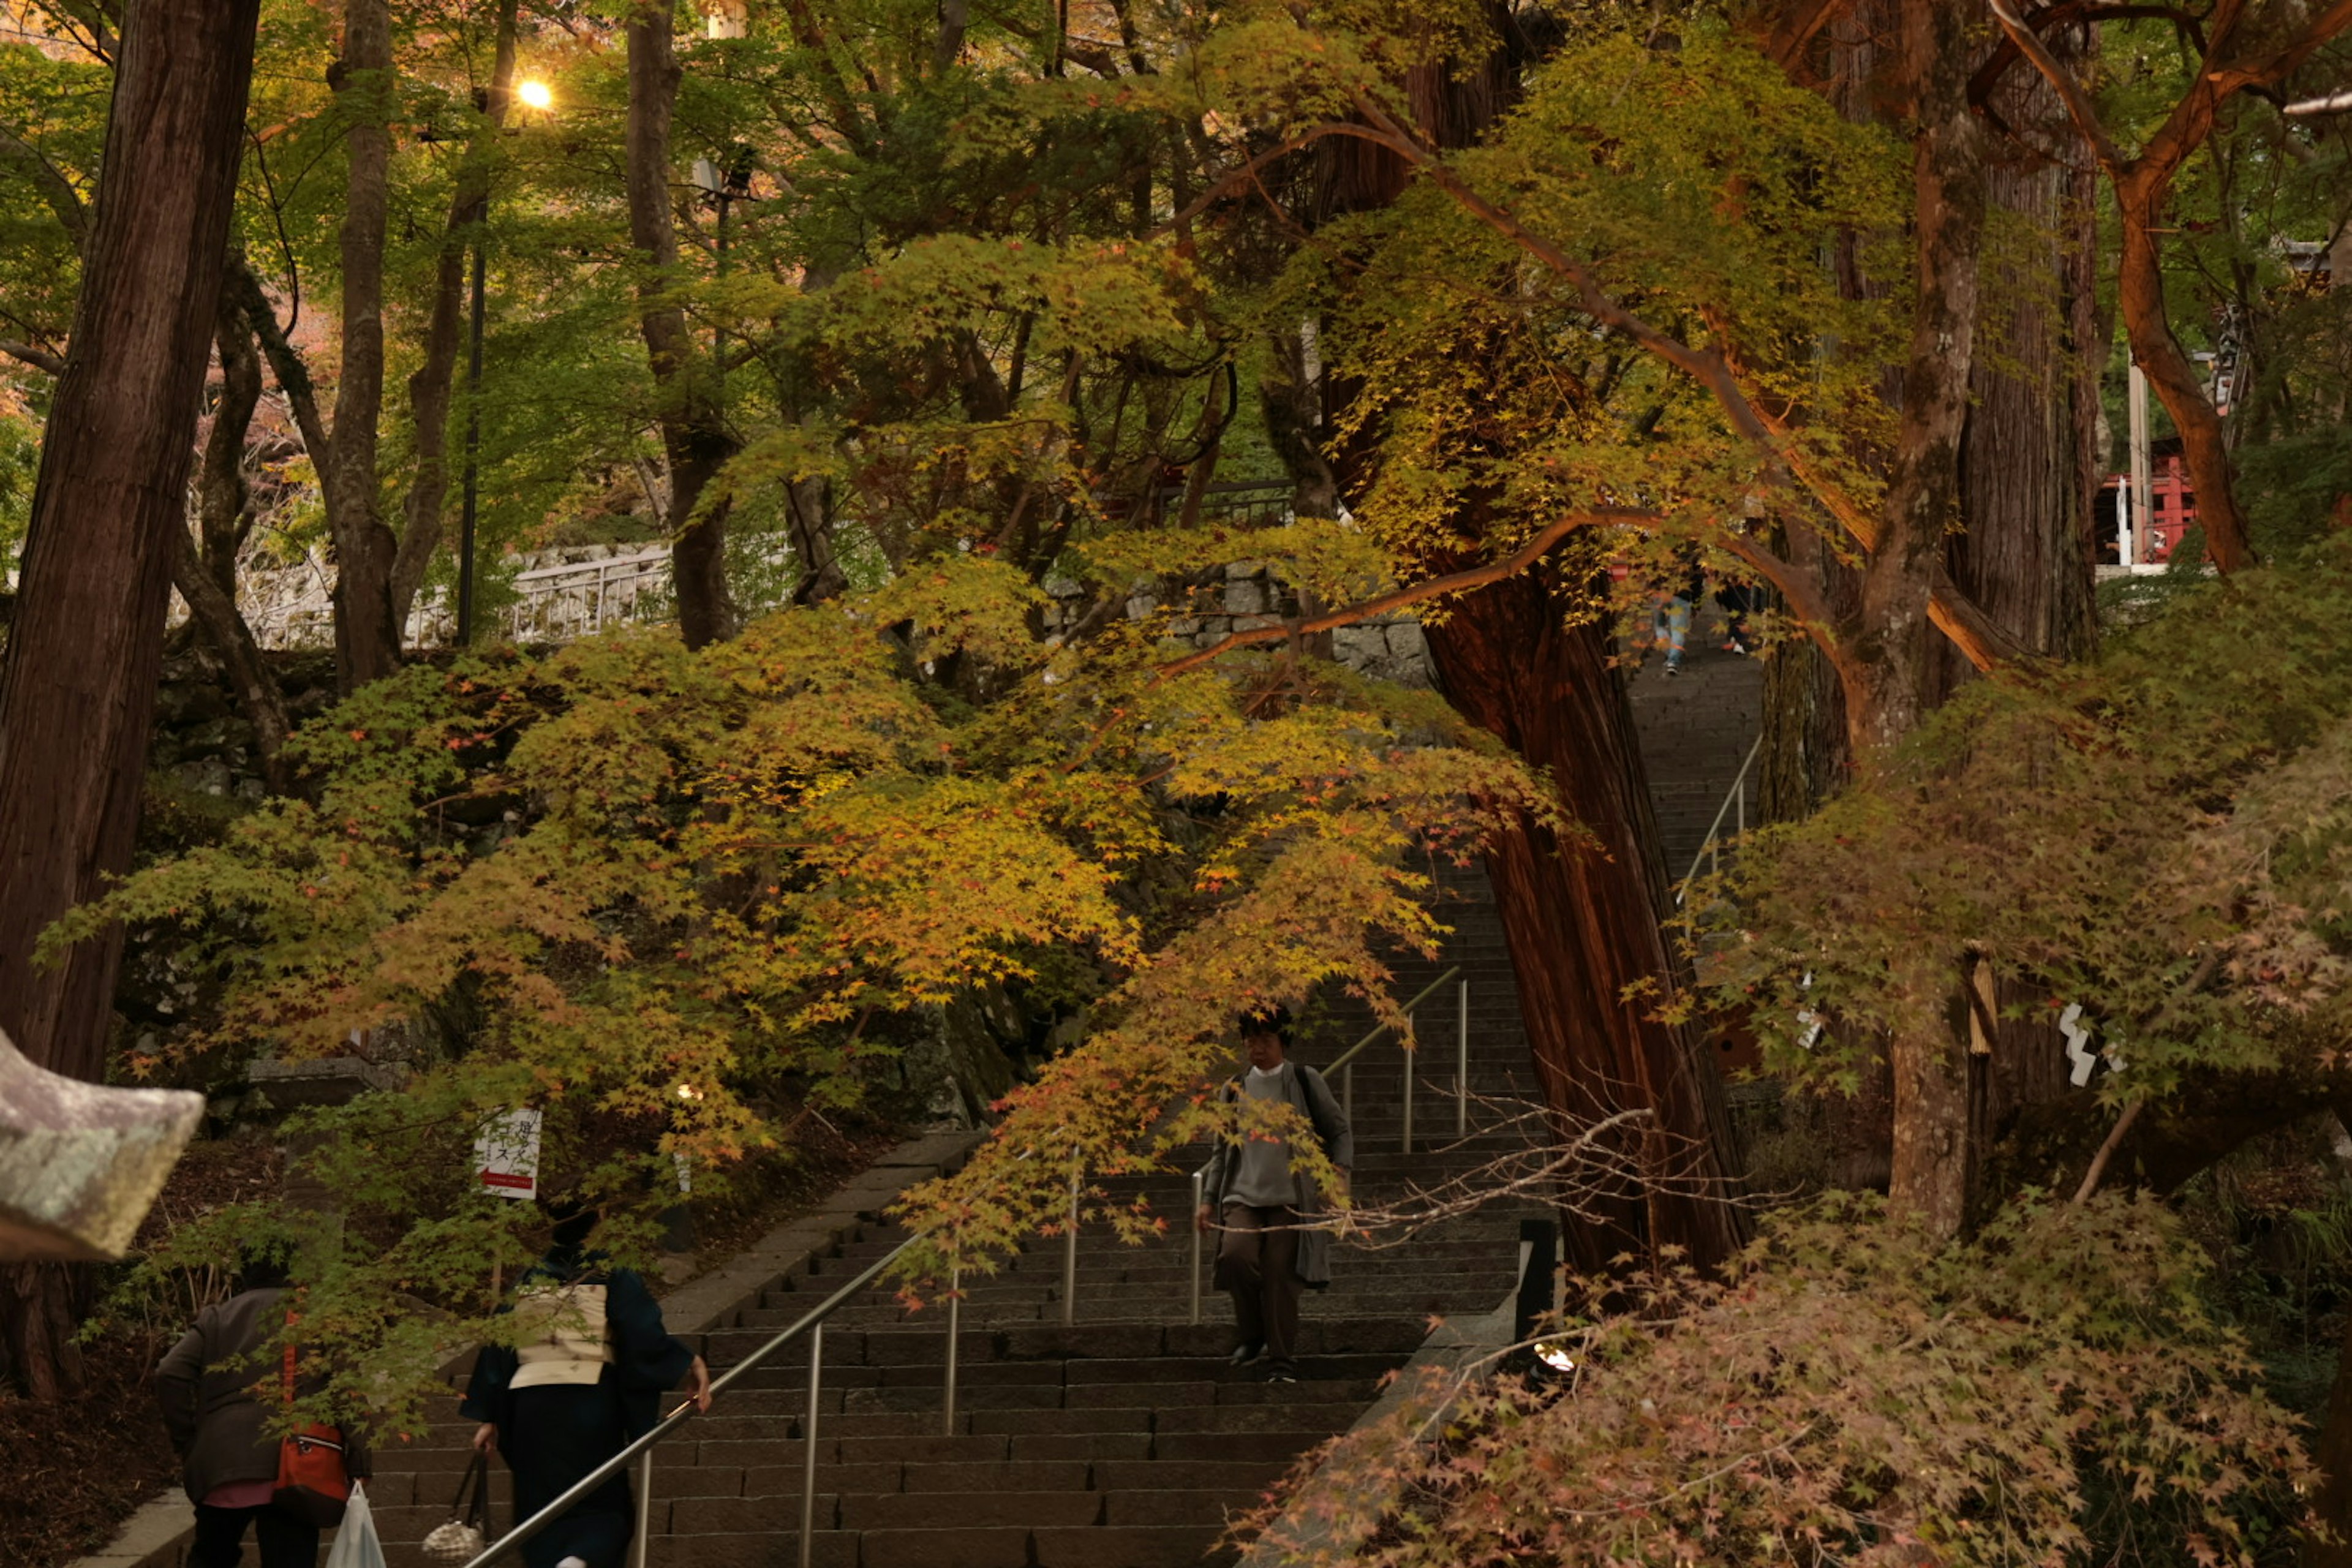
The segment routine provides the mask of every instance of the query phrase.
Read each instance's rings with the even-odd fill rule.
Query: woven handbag
[[[323,1529],[335,1528],[341,1521],[352,1489],[345,1464],[342,1434],[336,1426],[309,1424],[297,1427],[281,1440],[278,1471],[272,1500],[278,1510]],[[296,1351],[290,1343],[284,1348],[282,1374],[285,1402],[290,1407],[295,1400]]]
[[[479,1553],[487,1544],[489,1519],[488,1457],[478,1451],[462,1477],[447,1521],[430,1531],[421,1545],[426,1555],[448,1563],[466,1563]]]

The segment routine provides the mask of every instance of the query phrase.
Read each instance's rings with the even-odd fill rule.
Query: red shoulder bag
[[[282,1438],[272,1504],[278,1510],[325,1530],[340,1524],[351,1492],[341,1429],[331,1426],[306,1423]],[[285,1403],[291,1408],[295,1395],[296,1349],[290,1342],[284,1348],[283,1384]],[[297,1321],[289,1313],[289,1325]]]

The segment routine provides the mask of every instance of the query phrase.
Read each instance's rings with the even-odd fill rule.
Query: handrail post
[[[1460,983],[1458,996],[1457,1063],[1457,1139],[1467,1138],[1467,1110],[1470,1094],[1469,1082],[1469,983],[1466,979]]]
[[[1199,1215],[1205,1200],[1205,1182],[1202,1171],[1195,1170],[1192,1175],[1192,1247],[1191,1250],[1189,1324],[1196,1326],[1201,1322],[1202,1235]]]
[[[1077,1258],[1076,1244],[1080,1194],[1080,1165],[1074,1159],[1069,1180],[1069,1194],[1064,1247],[1061,1321],[1065,1327],[1074,1326]]]
[[[824,1334],[824,1323],[820,1320],[811,1331],[810,1384],[803,1432],[804,1453],[803,1481],[798,1563],[801,1568],[810,1568],[813,1562],[814,1510]]]
[[[1403,1152],[1411,1153],[1413,1144],[1413,1110],[1414,1069],[1417,1051],[1409,1046],[1403,1052],[1403,1076],[1402,1147]]]
[[[628,1568],[646,1568],[652,1491],[653,1450],[649,1447],[639,1456],[635,1481],[635,1519]]]
[[[956,1413],[959,1363],[961,1294],[960,1288],[960,1265],[950,1270],[947,1326],[948,1338],[944,1374],[944,1415],[943,1436],[953,1436],[956,1433]]]

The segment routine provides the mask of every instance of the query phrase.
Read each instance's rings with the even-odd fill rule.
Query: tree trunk
[[[331,455],[320,471],[338,568],[333,598],[339,688],[345,693],[395,672],[401,661],[401,623],[394,616],[392,582],[397,541],[382,518],[377,463],[384,363],[383,281],[390,148],[388,123],[394,89],[388,6],[384,0],[346,0],[343,55],[328,74],[348,121],[349,178],[341,235],[341,350]]]
[[[2233,470],[2221,421],[2206,394],[2203,379],[2175,337],[2167,313],[2158,229],[2162,223],[2171,182],[2169,169],[2150,169],[2115,183],[2124,232],[2116,296],[2133,354],[2181,437],[2184,460],[2195,496],[2197,518],[2216,566],[2226,574],[2254,564],[2248,521],[2235,497]]]
[[[517,0],[499,0],[490,83],[484,101],[484,119],[470,140],[458,171],[438,256],[423,361],[408,383],[415,441],[415,478],[405,500],[404,521],[391,575],[392,623],[404,633],[409,613],[439,542],[450,477],[447,458],[449,412],[467,295],[465,265],[468,238],[479,244],[488,215],[493,137],[503,128],[510,103],[517,58]]]
[[[2308,1542],[2305,1560],[2309,1568],[2352,1568],[2352,1318],[2348,1318],[2339,1351],[2338,1366],[2331,1384],[2323,1424],[2312,1458],[2324,1475],[2316,1509],[2317,1518],[2334,1532],[2331,1540]]]
[[[1917,114],[1915,148],[1916,297],[1883,535],[1864,574],[1857,645],[1861,679],[1847,685],[1849,718],[1856,756],[1864,761],[1910,733],[1930,697],[1932,635],[1927,615],[1928,595],[1958,503],[1958,452],[1969,397],[1979,294],[1979,273],[1985,206],[1983,137],[1965,97],[1972,49],[1964,9],[1932,0],[1907,0],[1902,11],[1905,70]],[[1969,1160],[1967,1064],[1946,1030],[1903,1028],[1888,1041],[1894,1078],[1895,1137],[1889,1202],[1940,1236],[1956,1236],[1965,1221]]]
[[[646,270],[638,286],[642,330],[657,390],[659,422],[670,475],[673,576],[682,637],[693,649],[734,636],[737,619],[725,573],[726,501],[704,505],[705,489],[737,449],[717,405],[715,379],[701,362],[680,308],[664,298],[676,286],[678,249],[670,202],[670,128],[680,73],[675,58],[672,16],[667,6],[646,6],[633,13],[627,27],[629,102],[626,131],[628,201],[632,243]]]
[[[1600,1272],[1622,1251],[1656,1258],[1656,1247],[1673,1244],[1702,1268],[1720,1264],[1740,1245],[1740,1223],[1722,1187],[1727,1125],[1717,1068],[1684,1029],[1659,1023],[1654,1015],[1678,985],[1659,921],[1666,888],[1647,786],[1622,684],[1600,626],[1567,624],[1571,605],[1537,572],[1469,594],[1427,633],[1440,683],[1454,706],[1554,779],[1564,810],[1592,835],[1593,843],[1566,842],[1532,819],[1496,845],[1486,858],[1517,976],[1521,1011],[1548,1102],[1566,1134],[1621,1110],[1647,1110],[1653,1117],[1612,1145],[1629,1178],[1581,1205],[1590,1224],[1571,1227],[1568,1255],[1579,1268]]]
[[[257,753],[266,784],[274,793],[284,794],[289,786],[281,754],[292,726],[283,695],[230,591],[225,591],[200,555],[193,540],[184,531],[174,543],[171,577],[195,622],[219,655],[239,704],[254,731]]]
[[[2097,344],[2074,339],[2083,298],[2094,286],[2092,211],[2068,203],[2069,171],[2053,163],[2024,169],[2012,161],[1987,171],[1990,204],[2020,219],[2035,236],[2028,266],[1999,265],[1985,280],[1988,297],[2019,301],[1998,325],[1998,353],[1976,356],[1959,459],[1959,531],[1947,540],[1946,563],[1953,580],[2008,634],[2034,653],[2063,660],[2086,657],[2095,648],[2091,492],[2084,485],[2084,401],[2096,396],[2078,370],[2096,362]],[[1947,645],[1942,650],[1939,697],[1970,678],[1974,670]]]
[[[236,287],[224,278],[215,335],[223,372],[223,386],[206,441],[196,489],[201,546],[183,530],[173,541],[172,581],[189,608],[191,619],[215,647],[255,736],[259,763],[269,788],[281,794],[286,786],[279,756],[291,726],[284,700],[236,604],[238,554],[251,527],[250,489],[245,472],[247,441],[262,387],[261,363]]]
[[[121,938],[119,929],[75,946],[54,965],[36,966],[32,952],[42,930],[130,868],[159,669],[173,544],[186,531],[185,489],[233,205],[258,11],[258,0],[226,0],[211,6],[138,5],[127,9],[96,207],[68,356],[51,406],[22,563],[19,601],[0,678],[0,1026],[34,1064],[89,1081],[102,1079]],[[44,1400],[72,1389],[79,1362],[67,1338],[87,1300],[88,1271],[47,1266],[9,1270],[0,1288],[0,1373]]]
[[[236,290],[225,283],[217,309],[215,339],[222,371],[222,391],[215,410],[197,484],[203,567],[233,603],[236,590],[238,557],[251,527],[250,488],[245,472],[246,445],[263,387],[260,359]]]

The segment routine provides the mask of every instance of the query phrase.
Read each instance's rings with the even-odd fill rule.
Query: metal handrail
[[[819,1372],[824,1322],[892,1266],[920,1237],[911,1237],[856,1274],[824,1300],[712,1381],[709,1392],[714,1397],[804,1332],[812,1334],[813,1352],[809,1414],[803,1438],[807,1449],[800,1561],[803,1568],[810,1563],[813,1544],[809,1525],[813,1502]],[[648,1461],[636,1487],[641,1500],[650,1496],[650,1449],[698,1413],[689,1400],[467,1563],[464,1568],[485,1568],[511,1552],[644,1455]],[[648,1510],[639,1506],[632,1562],[642,1563]]]
[[[1697,876],[1701,865],[1714,857],[1714,868],[1719,871],[1719,847],[1717,842],[1726,815],[1738,807],[1738,832],[1744,835],[1746,828],[1746,782],[1748,774],[1760,751],[1763,736],[1759,733],[1707,830],[1685,876],[1676,885],[1675,902],[1678,909],[1685,900],[1690,882]]]
[[[803,1426],[804,1469],[799,1563],[805,1568],[812,1563],[824,1324],[889,1268],[922,1237],[914,1236],[865,1268],[820,1303],[717,1377],[709,1385],[713,1398],[805,1332],[811,1339],[809,1403]],[[651,1449],[698,1413],[693,1401],[688,1401],[465,1564],[465,1568],[488,1568],[636,1461],[635,1515],[630,1568],[645,1568],[651,1503]],[[958,1384],[961,1269],[950,1272],[943,1385],[944,1426],[952,1436]],[[1075,1321],[1076,1241],[1082,1194],[1081,1168],[1075,1161],[1071,1171],[1062,1271],[1064,1324]],[[1467,982],[1463,983],[1459,1030],[1457,1131],[1467,1132]],[[1381,1023],[1324,1070],[1343,1072],[1349,1110],[1352,1110],[1352,1059],[1391,1027]],[[1197,1226],[1192,1239],[1190,1321],[1200,1322],[1202,1245]],[[1446,970],[1402,1010],[1408,1016],[1462,973],[1459,964]],[[1404,1141],[1408,1152],[1412,1145],[1412,1067],[1407,1063]],[[1195,1213],[1201,1203],[1207,1165],[1192,1173]]]
[[[1375,1026],[1370,1032],[1335,1060],[1321,1069],[1326,1076],[1346,1069],[1355,1057],[1393,1026],[1384,1022]],[[1400,1011],[1409,1016],[1442,987],[1460,975],[1462,968],[1457,964],[1448,969]]]

